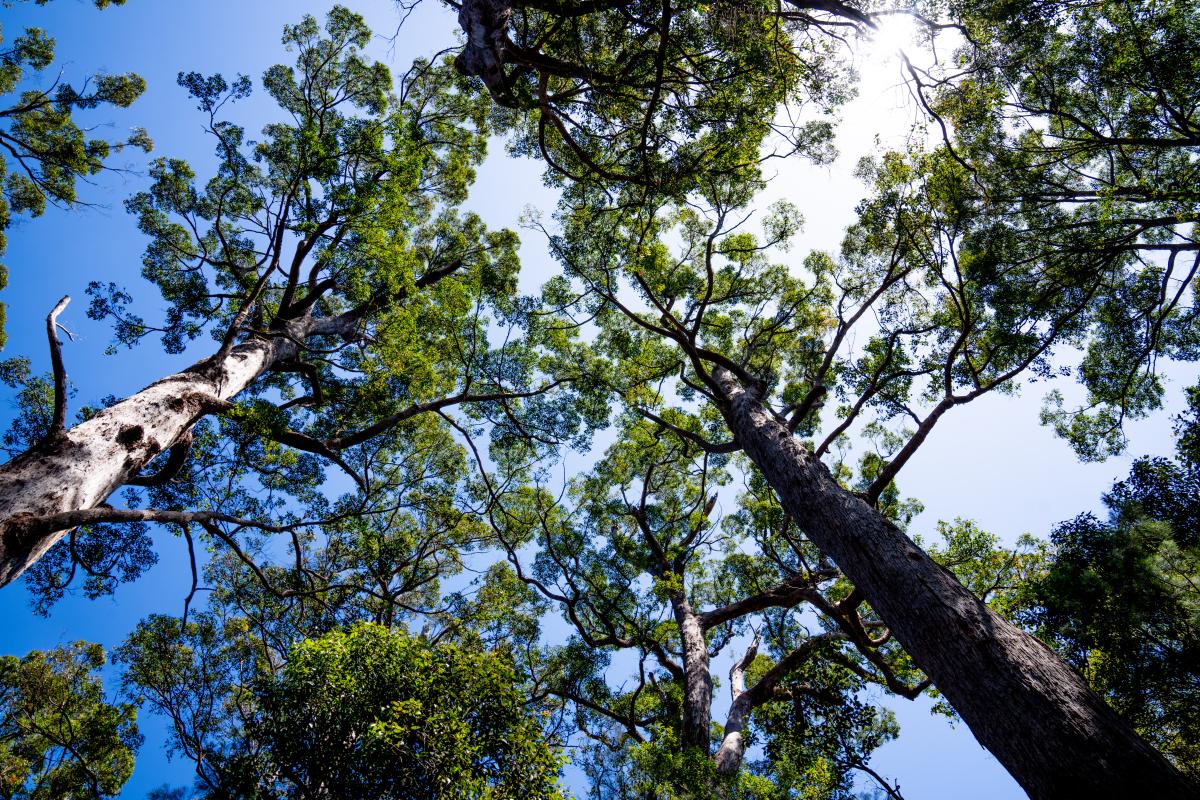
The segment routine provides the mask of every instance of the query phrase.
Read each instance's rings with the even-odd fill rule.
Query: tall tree
[[[1164,227],[1132,223],[1115,237],[1104,224],[1075,225],[1078,212],[1069,202],[1032,210],[1019,199],[997,203],[982,156],[977,164],[954,147],[885,158],[863,172],[876,187],[837,260],[817,255],[806,260],[804,281],[761,255],[788,226],[769,222],[764,240],[737,231],[759,179],[755,166],[777,102],[803,87],[800,77],[831,72],[792,57],[830,25],[871,26],[864,9],[835,3],[721,16],[706,4],[587,4],[566,8],[467,2],[459,16],[468,40],[458,66],[481,79],[500,103],[518,109],[517,146],[533,141],[566,190],[553,246],[572,282],[551,289],[554,298],[598,322],[615,365],[609,374],[616,397],[714,452],[743,450],[764,475],[797,525],[835,562],[976,734],[1033,797],[1054,797],[1087,790],[1107,796],[1147,790],[1183,798],[1194,791],[1160,756],[1124,726],[1073,670],[1039,642],[1000,618],[894,526],[878,508],[879,499],[944,414],[991,391],[1010,389],[1023,374],[1050,378],[1055,347],[1095,343],[1080,369],[1106,422],[1120,422],[1122,409],[1149,410],[1156,400],[1143,381],[1108,381],[1111,374],[1136,374],[1155,354],[1191,352],[1156,334],[1143,347],[1119,348],[1103,344],[1124,329],[1118,311],[1132,295],[1152,331],[1185,330],[1192,276],[1156,293],[1137,256],[1157,250]],[[820,460],[847,432],[880,430],[866,422],[889,424],[895,437],[858,492],[838,482]],[[816,431],[815,412],[829,394],[842,400],[832,431],[809,447],[799,436]],[[971,40],[975,27],[1000,26],[1004,7],[955,20]],[[583,53],[613,54],[613,63],[641,71],[630,79],[619,69],[593,73]],[[773,81],[762,63],[745,64],[744,53],[767,52],[784,77]],[[735,65],[718,84],[695,77],[696,66]],[[527,102],[509,102],[504,87],[534,87]],[[1075,416],[1056,418],[1064,431],[1090,424]],[[712,171],[703,158],[675,159],[677,152],[712,154]],[[717,94],[730,100],[719,112],[705,104]],[[981,107],[992,110],[1004,98],[983,94]],[[1043,30],[1070,39],[1069,24]],[[1048,221],[1061,237],[1039,236]],[[849,349],[855,329],[866,346]]]
[[[1167,784],[1176,779],[1156,754],[1124,728],[1070,668],[1041,645],[996,615],[906,537],[878,508],[897,473],[945,412],[1006,384],[1024,370],[1044,371],[1049,351],[1065,337],[1087,333],[1089,300],[1102,287],[1084,284],[1062,291],[1035,271],[1013,272],[990,287],[964,271],[947,275],[942,263],[964,219],[939,197],[956,186],[949,158],[932,156],[915,169],[901,159],[886,160],[875,172],[880,196],[863,208],[863,221],[851,231],[839,262],[817,254],[806,261],[809,282],[768,261],[762,251],[785,235],[789,217],[784,211],[768,223],[765,242],[733,229],[743,217],[716,197],[708,219],[691,209],[674,210],[653,221],[630,225],[627,214],[604,211],[598,198],[564,216],[565,234],[552,240],[567,272],[579,281],[561,297],[585,297],[579,308],[606,331],[603,342],[616,361],[608,374],[614,392],[638,413],[716,453],[744,450],[779,496],[782,506],[811,541],[832,559],[979,737],[1034,795],[1055,793],[1064,773],[1056,758],[1026,746],[1020,734],[1038,721],[1048,739],[1121,773],[1136,752],[1146,759],[1135,780],[1156,768]],[[851,425],[868,421],[860,430],[880,435],[878,460],[863,465],[854,487],[841,484],[817,459],[834,448]],[[798,436],[815,433],[818,399],[830,389],[844,404],[822,440],[806,447]],[[872,309],[880,323],[861,350],[847,358],[841,345]],[[990,302],[1010,292],[1024,297],[1022,310]],[[683,240],[675,255],[666,248],[666,230]],[[897,418],[916,420],[916,430],[904,431]],[[633,304],[630,292],[639,292],[649,311]]]
[[[761,475],[751,469],[734,510],[722,513],[718,497],[731,491],[730,457],[711,453],[657,424],[633,414],[624,417],[615,442],[590,472],[571,481],[563,503],[551,491],[489,483],[489,514],[518,579],[562,614],[573,636],[567,644],[521,642],[521,658],[539,697],[575,723],[578,737],[592,743],[593,792],[603,798],[615,782],[640,797],[786,797],[793,790],[812,797],[846,797],[857,770],[879,781],[892,796],[897,792],[867,765],[872,750],[895,734],[890,715],[859,700],[858,695],[872,683],[911,698],[929,686],[863,600],[783,513]],[[714,660],[736,649],[728,674],[728,710],[720,717],[713,712],[722,702],[711,673]],[[752,739],[764,746],[767,758],[757,762],[746,757]],[[619,680],[610,671],[636,659]],[[528,543],[537,543],[536,557],[529,559]]]
[[[152,143],[144,130],[135,129],[126,140],[111,141],[93,136],[88,129],[79,127],[75,114],[102,106],[128,107],[145,90],[145,81],[137,74],[92,76],[78,88],[57,78],[44,87],[35,85],[55,59],[55,40],[42,28],[30,27],[14,38],[6,49],[0,50],[0,179],[4,180],[0,198],[0,256],[6,249],[5,233],[16,215],[41,216],[48,203],[70,207],[78,202],[76,183],[103,170],[108,156],[130,145],[149,151]],[[93,0],[98,9],[124,4],[124,0]],[[4,343],[4,306],[0,303],[0,348]],[[7,281],[7,272],[0,264],[0,289]],[[9,7],[29,0],[5,0],[0,7]],[[45,5],[50,0],[36,0],[38,5]]]
[[[99,645],[79,642],[43,653],[35,651],[22,658],[7,656],[0,658],[0,795],[7,800],[55,800],[68,797],[95,800],[117,796],[132,773],[135,753],[141,742],[136,723],[136,709],[129,704],[116,705],[107,699],[97,671],[105,664],[105,653]]]
[[[459,210],[485,147],[487,108],[445,64],[416,63],[395,89],[388,70],[360,53],[371,36],[361,17],[335,6],[323,30],[311,16],[285,30],[284,44],[297,53],[296,66],[268,69],[263,84],[287,120],[268,125],[257,143],[221,114],[250,91],[250,79],[181,74],[180,79],[209,121],[219,167],[202,186],[187,163],[159,158],[151,169],[151,185],[127,203],[149,241],[142,271],[168,301],[166,320],[155,326],[129,309],[130,295],[115,285],[92,284],[90,315],[115,319],[118,342],[132,345],[156,332],[169,354],[206,332],[220,343],[211,356],[103,409],[85,409],[81,423],[67,429],[65,373],[53,324],[62,302],[47,319],[54,369],[54,400],[44,435],[0,469],[0,585],[14,580],[78,525],[93,526],[70,536],[70,556],[121,553],[130,534],[145,539],[137,523],[170,522],[246,556],[238,537],[258,531],[293,535],[365,509],[333,509],[320,491],[324,463],[337,464],[366,495],[389,485],[391,456],[402,458],[424,415],[443,415],[454,406],[474,404],[470,414],[498,417],[498,432],[515,426],[551,437],[592,411],[546,391],[564,382],[541,380],[537,326],[492,348],[486,336],[492,317],[515,325],[523,309],[513,298],[517,265],[514,233],[489,231],[477,216]],[[194,446],[202,457],[191,466],[214,469],[209,495],[193,481],[173,484]],[[121,509],[104,503],[121,485],[147,486],[158,507],[141,507],[138,493]],[[221,422],[196,428],[198,422],[215,413]],[[555,334],[569,352],[569,335]]]

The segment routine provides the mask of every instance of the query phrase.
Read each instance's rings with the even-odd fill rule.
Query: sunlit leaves
[[[7,656],[0,658],[0,795],[13,800],[56,800],[67,797],[94,800],[117,796],[133,771],[134,753],[142,742],[135,722],[137,713],[132,705],[110,703],[97,672],[105,663],[104,651],[99,645],[79,642],[46,652],[34,651],[22,658]]]
[[[433,647],[412,638],[370,626],[358,627],[300,644],[291,653],[278,681],[264,684],[258,694],[259,709],[247,733],[264,742],[269,763],[278,765],[296,787],[282,796],[308,796],[307,786],[320,785],[328,797],[367,796],[386,798],[557,798],[558,757],[546,744],[513,684],[513,672],[500,658],[444,645]]]
[[[129,107],[147,88],[139,75],[97,75],[89,78],[78,88],[59,79],[44,88],[33,88],[34,83],[55,59],[55,40],[40,28],[28,28],[0,51],[0,138],[4,153],[0,164],[0,255],[6,247],[5,232],[16,215],[40,216],[48,203],[69,206],[78,202],[76,183],[102,171],[111,153],[131,146],[148,152],[153,144],[144,129],[132,129],[127,139],[114,141],[90,135],[92,129],[80,127],[75,114],[102,106]],[[94,0],[98,9],[125,1]],[[3,343],[3,306],[0,306],[0,347]],[[0,265],[0,289],[7,275]],[[49,0],[38,0],[38,5],[44,5]]]
[[[178,619],[151,618],[121,651],[129,667],[126,680],[175,721],[174,745],[198,763],[197,789],[203,797],[431,798],[558,798],[559,759],[523,702],[512,668],[502,657],[446,644],[438,645],[375,625],[359,625],[296,643],[273,664],[255,644],[255,632],[235,619],[223,624],[208,614],[181,629]]]

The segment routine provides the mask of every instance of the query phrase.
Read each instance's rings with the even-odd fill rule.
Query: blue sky
[[[330,2],[309,0],[130,0],[126,7],[99,12],[86,0],[57,0],[43,9],[27,4],[2,12],[6,36],[29,24],[45,27],[57,38],[63,78],[71,82],[96,71],[141,73],[149,83],[148,93],[128,110],[95,114],[95,124],[111,123],[114,138],[133,125],[146,127],[156,142],[155,154],[185,157],[204,172],[211,155],[200,116],[174,80],[180,70],[259,76],[271,64],[290,60],[279,43],[281,27],[307,13],[323,15]],[[8,343],[4,356],[27,355],[38,369],[48,367],[43,319],[64,293],[75,299],[61,320],[78,335],[65,349],[66,364],[81,402],[127,393],[190,363],[200,351],[169,357],[149,346],[107,357],[108,328],[86,318],[83,289],[91,279],[128,284],[148,319],[159,306],[156,294],[138,278],[143,241],[121,201],[142,185],[143,157],[118,155],[114,163],[131,171],[106,174],[81,192],[92,208],[69,212],[52,209],[42,218],[13,226],[5,262],[10,267]],[[1100,493],[1127,469],[1128,458],[1080,466],[1066,446],[1036,424],[1040,395],[989,397],[949,416],[904,471],[904,490],[927,504],[913,529],[929,534],[936,520],[967,516],[1010,541],[1026,531],[1044,535],[1056,522],[1097,506]],[[829,168],[787,163],[779,167],[765,199],[787,198],[798,205],[810,223],[799,249],[835,248],[863,189],[850,175],[856,158],[903,138],[916,117],[885,46],[864,51],[860,97],[846,109],[842,158]],[[138,583],[122,587],[113,598],[94,602],[68,597],[46,620],[31,615],[21,586],[0,590],[0,652],[16,654],[82,638],[113,647],[148,612],[179,613],[189,578],[182,541],[167,532],[155,534],[161,563]],[[901,739],[882,748],[872,766],[897,780],[908,798],[1016,798],[1022,793],[962,725],[955,729],[929,713],[928,701],[892,703],[903,727]],[[515,226],[527,205],[550,210],[555,195],[542,185],[539,164],[508,157],[498,142],[480,174],[471,204],[493,227]],[[420,7],[394,41],[379,38],[375,54],[400,71],[414,55],[426,55],[453,44],[454,16],[431,0]],[[124,797],[139,798],[162,783],[190,784],[189,763],[163,758],[164,723],[143,718],[146,743]],[[1132,454],[1169,451],[1169,420],[1164,416],[1132,426]],[[524,236],[522,288],[533,289],[554,272],[537,236]],[[393,34],[399,19],[390,0],[348,0],[381,34]],[[251,131],[268,119],[270,104],[252,98],[239,113]],[[1170,385],[1168,395],[1173,408],[1193,372]],[[11,401],[0,401],[0,424],[13,412]]]

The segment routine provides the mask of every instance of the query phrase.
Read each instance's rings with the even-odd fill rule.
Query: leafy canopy
[[[198,789],[203,797],[370,799],[476,799],[561,798],[557,782],[560,759],[526,705],[510,664],[500,656],[444,643],[439,645],[376,625],[359,624],[295,643],[277,668],[255,647],[253,631],[235,624],[220,632],[212,615],[201,615],[194,623],[156,616],[143,623],[120,652],[129,667],[125,678],[175,719],[176,745],[197,762]],[[238,674],[253,676],[243,685],[235,681]]]
[[[36,86],[55,59],[55,40],[42,28],[30,27],[12,39],[0,54],[0,256],[6,248],[5,233],[16,215],[41,216],[48,203],[71,207],[78,202],[77,183],[101,172],[110,155],[128,146],[150,151],[152,144],[144,129],[134,129],[126,139],[113,141],[93,136],[87,126],[80,127],[77,114],[104,106],[127,107],[145,91],[145,82],[138,74],[98,75],[87,78],[79,88],[56,78],[47,86]],[[93,0],[98,9],[124,4],[124,0]],[[0,347],[3,343],[3,306],[0,306]],[[6,273],[0,265],[0,289],[6,280]],[[21,0],[11,0],[0,5],[7,8]],[[50,0],[36,0],[38,5],[44,5]]]
[[[985,1],[951,5],[969,39],[958,54],[957,69],[936,81],[921,81],[929,108],[954,134],[947,151],[964,166],[968,183],[987,217],[988,273],[1036,263],[1044,271],[1067,275],[1091,268],[1097,277],[1082,286],[1095,293],[1085,335],[1071,337],[1070,343],[1085,352],[1074,370],[1087,392],[1084,402],[1074,407],[1058,392],[1050,396],[1042,416],[1087,459],[1101,458],[1124,449],[1123,421],[1158,409],[1163,395],[1159,357],[1193,361],[1200,355],[1195,294],[1200,257],[1196,236],[1200,199],[1194,188],[1200,164],[1200,117],[1197,112],[1195,76],[1200,72],[1200,48],[1195,37],[1200,15],[1194,3],[1166,0],[1086,3],[1073,0],[1016,4]]]
[[[1059,650],[1139,733],[1169,756],[1183,771],[1200,776],[1200,697],[1195,688],[1200,675],[1200,528],[1200,461],[1195,446],[1200,428],[1200,388],[1189,390],[1190,408],[1177,422],[1177,458],[1139,458],[1126,478],[1103,497],[1109,513],[1105,520],[1088,513],[1061,524],[1052,532],[1053,555],[1044,573],[1025,583],[1020,618]]]
[[[606,409],[579,389],[589,382],[577,336],[516,297],[516,234],[492,229],[462,207],[491,129],[487,102],[445,63],[416,62],[397,84],[386,67],[362,53],[371,36],[363,18],[338,5],[322,24],[310,17],[284,29],[284,45],[296,54],[295,67],[272,66],[262,83],[281,111],[256,141],[226,115],[253,89],[250,79],[180,73],[179,82],[195,99],[216,147],[217,170],[205,181],[180,159],[158,158],[150,169],[150,186],[126,203],[149,240],[142,271],[166,301],[165,319],[152,323],[139,314],[131,293],[114,284],[92,283],[92,316],[113,319],[117,343],[133,346],[158,333],[167,352],[175,353],[205,334],[221,344],[196,370],[217,369],[235,348],[272,344],[272,362],[244,391],[137,476],[122,496],[126,507],[144,509],[148,519],[183,524],[182,513],[221,514],[181,529],[194,554],[193,536],[215,552],[233,552],[248,568],[267,562],[255,532],[288,533],[293,557],[304,559],[318,533],[371,550],[373,537],[435,535],[442,554],[479,538],[455,501],[465,475],[461,451],[450,436],[455,426],[488,426],[500,444],[520,430],[546,444],[585,435]],[[111,591],[117,580],[135,578],[154,558],[145,529],[116,519],[70,532],[67,543],[35,566],[32,576],[39,597],[53,601],[79,572],[96,592]],[[341,566],[292,576],[303,585],[269,585],[276,594],[319,590]],[[325,473],[330,463],[351,479],[355,490],[340,495],[346,484]],[[20,428],[31,431],[40,418],[32,408]]]
[[[105,665],[105,653],[99,645],[79,642],[46,652],[35,651],[19,659],[13,656],[0,656],[0,796],[8,800],[59,800],[66,797],[94,800],[117,796],[133,771],[135,753],[141,742],[134,705],[112,703],[106,697],[98,671]]]

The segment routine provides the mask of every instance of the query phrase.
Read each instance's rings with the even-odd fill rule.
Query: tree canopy
[[[99,524],[160,521],[195,527],[238,552],[237,534],[252,529],[294,533],[366,513],[390,514],[414,445],[439,446],[420,432],[430,426],[447,431],[447,410],[470,404],[469,418],[495,419],[498,438],[512,427],[551,438],[572,435],[597,415],[569,373],[545,378],[546,359],[561,358],[578,371],[570,336],[526,315],[515,297],[516,236],[487,229],[479,217],[460,208],[484,149],[487,109],[444,64],[417,62],[394,94],[387,68],[360,55],[370,35],[360,17],[336,6],[323,31],[312,17],[287,29],[283,42],[298,53],[297,68],[274,67],[263,83],[288,120],[266,126],[262,141],[248,142],[243,129],[219,116],[252,89],[250,79],[180,73],[180,84],[195,98],[216,146],[219,169],[203,186],[183,160],[160,157],[150,168],[150,187],[127,202],[149,240],[142,272],[168,302],[164,320],[149,322],[129,306],[133,297],[113,282],[92,282],[89,315],[113,319],[117,343],[132,346],[156,334],[169,354],[205,333],[217,340],[216,352],[189,369],[102,409],[85,409],[77,426],[66,428],[64,376],[56,374],[55,409],[29,453],[10,464],[14,503],[36,505],[25,522],[13,517],[3,556],[8,580],[34,564],[51,544],[66,534],[73,546],[39,565],[40,584],[53,594],[78,569],[101,576],[138,541],[140,528]],[[363,491],[341,507],[321,491],[326,463],[335,465]],[[89,438],[98,427],[121,452],[94,453],[86,469],[68,442]],[[78,470],[65,492],[44,480],[39,500],[29,495],[16,472],[48,470],[64,481],[71,473]],[[149,488],[146,496],[134,490],[127,509],[89,507],[125,484]],[[514,332],[497,348],[487,339],[492,323]],[[139,567],[125,559],[119,568],[135,576]],[[191,480],[171,483],[186,464]],[[195,423],[216,412],[216,427]],[[447,487],[460,479],[443,472]]]
[[[54,798],[85,798],[95,800],[117,796],[133,770],[135,753],[141,742],[136,723],[137,712],[133,704],[110,702],[96,673],[105,663],[105,653],[99,645],[78,642],[44,653],[35,650],[22,658],[0,656],[0,795],[9,800],[50,800]]]
[[[162,296],[161,312],[108,276],[88,286],[90,316],[113,323],[115,345],[206,355],[140,391],[68,412],[71,397],[55,325],[66,299],[46,319],[53,373],[39,377],[28,360],[5,361],[1,375],[24,403],[2,442],[13,458],[0,469],[0,586],[24,575],[42,614],[76,585],[96,597],[140,576],[158,558],[151,534],[169,525],[192,565],[179,618],[152,611],[119,651],[126,691],[172,722],[171,746],[195,765],[200,797],[558,797],[559,752],[572,752],[593,797],[848,798],[867,784],[895,799],[900,787],[870,766],[871,753],[900,732],[879,698],[936,696],[1035,798],[1079,792],[1191,796],[1195,774],[1194,684],[1196,409],[1180,423],[1177,460],[1143,459],[1107,497],[1109,520],[1086,515],[1057,527],[1049,542],[1004,546],[963,514],[937,526],[942,542],[907,532],[923,506],[901,490],[902,471],[947,415],[983,397],[1054,382],[1041,417],[1088,461],[1125,448],[1125,423],[1161,407],[1164,365],[1197,359],[1195,202],[1197,10],[1185,2],[956,3],[905,7],[805,0],[773,5],[469,0],[452,4],[463,36],[453,55],[418,60],[398,78],[367,54],[372,36],[362,17],[343,5],[285,28],[295,65],[270,67],[260,80],[274,117],[255,135],[235,120],[256,85],[249,77],[179,73],[216,150],[211,170],[162,156],[126,205],[147,241],[141,274]],[[806,248],[797,207],[760,200],[773,159],[832,160],[838,111],[855,92],[848,45],[897,13],[915,19],[924,45],[953,36],[951,60],[902,62],[932,134],[859,162],[865,193],[836,253]],[[490,137],[541,163],[559,204],[529,215],[529,241],[546,247],[556,270],[533,297],[518,293],[518,236],[465,209]],[[71,203],[75,177],[95,173],[108,151],[79,139],[87,160],[50,168],[42,197]]]
[[[175,618],[153,617],[142,624],[119,654],[129,664],[125,680],[148,697],[152,708],[169,716],[175,724],[172,745],[197,764],[197,790],[202,797],[223,798],[451,798],[502,800],[510,798],[558,798],[558,756],[525,703],[510,666],[502,657],[445,643],[436,645],[367,622],[294,643],[286,653],[270,654],[245,622],[206,614],[182,625]]]
[[[48,203],[69,206],[78,203],[77,182],[103,170],[109,155],[131,145],[149,152],[153,144],[144,129],[134,128],[127,138],[115,141],[93,136],[89,127],[80,127],[76,114],[102,106],[129,107],[146,89],[144,80],[136,74],[90,76],[77,88],[58,77],[46,86],[35,85],[55,60],[55,41],[44,29],[31,27],[14,37],[0,53],[0,179],[4,180],[0,198],[0,256],[6,248],[5,233],[16,215],[41,216]],[[124,4],[124,0],[93,0],[98,9]],[[3,308],[0,304],[0,347],[4,345]],[[6,273],[0,265],[0,289],[6,282]],[[24,0],[5,0],[0,7],[9,7]],[[36,0],[37,5],[44,5],[50,0]]]

